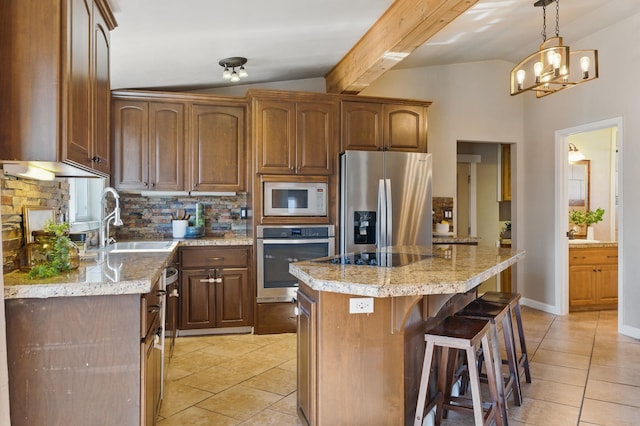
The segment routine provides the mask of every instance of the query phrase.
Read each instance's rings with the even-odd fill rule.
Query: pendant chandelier
[[[598,78],[598,61],[597,50],[586,50],[570,51],[569,46],[563,45],[563,40],[559,33],[559,0],[539,0],[534,3],[534,7],[543,7],[543,28],[542,32],[543,42],[540,46],[540,50],[530,55],[513,68],[510,75],[511,89],[511,95],[519,94],[529,90],[535,91],[537,99],[556,92]],[[554,2],[556,3],[556,27],[555,36],[547,39],[546,30],[546,6]]]

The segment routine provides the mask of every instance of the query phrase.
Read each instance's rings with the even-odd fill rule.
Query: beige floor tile
[[[614,366],[614,367],[592,364],[589,373],[589,379],[599,380],[605,382],[610,382],[635,386],[640,386],[640,362],[633,365],[629,365],[630,368],[620,367]]]
[[[640,359],[640,344],[636,343],[632,343],[612,341],[605,342],[596,342],[593,353],[592,360],[594,364],[625,367],[636,365]]]
[[[187,385],[214,393],[219,393],[247,380],[255,376],[251,371],[245,370],[230,369],[222,366],[215,366],[190,375],[179,380],[181,384]]]
[[[530,362],[530,369],[533,380],[539,379],[585,387],[586,384],[588,371],[585,370],[547,364],[542,364],[535,362]]]
[[[290,394],[296,390],[297,383],[296,380],[296,373],[294,372],[278,368],[273,368],[246,381],[244,384],[259,389],[285,396]]]
[[[640,387],[614,383],[600,381],[589,378],[585,393],[585,398],[626,405],[640,408]]]
[[[637,425],[640,418],[640,408],[617,404],[585,398],[583,405],[582,412],[580,420],[589,424],[624,426],[633,426]]]
[[[207,343],[199,337],[176,337],[176,343],[174,347],[173,355],[178,356],[186,354],[197,350],[207,346]]]
[[[513,426],[534,425],[631,425],[640,416],[640,341],[617,334],[617,311],[571,313],[565,316],[556,316],[523,306],[522,311],[528,350],[531,356],[532,384],[523,383],[524,403],[516,408],[510,398],[509,424]],[[272,425],[299,425],[296,409],[295,375],[297,370],[295,334],[264,335],[235,334],[178,338],[174,359],[167,365],[167,388],[161,416],[166,418],[159,425]],[[460,426],[473,425],[473,417],[451,412],[450,418],[441,423],[446,426]],[[577,417],[582,402],[582,418]]]
[[[576,425],[579,417],[579,408],[555,403],[551,402],[533,399],[527,399],[523,405],[519,407],[513,406],[509,406],[509,418],[527,424],[551,426],[559,426]]]
[[[282,413],[274,410],[266,409],[250,419],[242,423],[241,426],[296,426],[300,424],[298,417]]]
[[[589,368],[590,358],[589,356],[579,355],[561,352],[552,351],[540,348],[536,352],[531,360],[537,363],[548,364],[586,370]]]
[[[214,355],[231,358],[253,352],[263,347],[263,346],[252,343],[229,339],[227,340],[209,344],[206,348],[199,349],[201,352],[205,352]]]
[[[197,404],[201,408],[207,409],[239,420],[247,420],[258,413],[281,399],[280,395],[241,385],[237,385],[225,391],[211,397]]]
[[[176,368],[192,372],[196,372],[230,361],[231,358],[209,353],[202,350],[197,350],[180,356],[175,356],[172,361],[172,363]]]
[[[282,358],[274,357],[268,354],[261,352],[253,353],[242,355],[220,365],[223,367],[239,371],[244,371],[253,375],[258,375],[269,369],[273,368],[281,364],[285,361]]]
[[[590,356],[592,351],[592,344],[589,342],[562,339],[548,338],[544,339],[538,348],[558,352],[568,353],[586,356]]]
[[[211,393],[175,382],[166,382],[164,389],[164,397],[161,408],[160,413],[161,416],[166,418],[212,396]]]
[[[220,426],[237,426],[241,421],[226,416],[193,406],[192,406],[163,420],[158,422],[158,426],[209,426],[213,425]]]
[[[297,358],[294,357],[294,358],[279,365],[278,364],[278,368],[281,368],[286,370],[291,371],[297,372]]]
[[[297,416],[297,392],[292,392],[291,394],[283,398],[271,406],[270,405],[270,409],[286,414],[288,414],[293,416]]]
[[[521,386],[525,402],[531,398],[576,407],[580,407],[582,402],[584,386],[579,386],[555,382],[539,379],[534,379],[530,384],[523,380]]]

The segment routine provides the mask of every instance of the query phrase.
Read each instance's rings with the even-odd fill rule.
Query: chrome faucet
[[[111,193],[114,198],[116,204],[114,210],[105,217],[101,219],[99,234],[100,244],[100,248],[104,248],[107,244],[107,240],[109,239],[109,223],[113,220],[114,226],[122,226],[123,224],[120,214],[121,212],[119,200],[119,195],[113,187],[105,187],[102,194],[101,205],[101,215],[103,215],[106,208],[106,197],[108,193]]]

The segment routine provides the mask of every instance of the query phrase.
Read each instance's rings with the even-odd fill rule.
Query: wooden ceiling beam
[[[390,69],[452,21],[475,4],[479,0],[396,0],[368,31],[325,77],[327,93],[346,93],[357,94]]]

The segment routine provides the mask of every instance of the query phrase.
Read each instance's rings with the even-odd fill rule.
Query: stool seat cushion
[[[474,317],[491,318],[496,318],[508,308],[508,303],[499,303],[491,302],[480,299],[476,299],[454,314],[460,316]]]
[[[503,303],[507,303],[511,304],[511,303],[520,299],[521,295],[518,293],[494,292],[485,292],[480,298],[487,301],[492,302]]]
[[[425,340],[427,340],[429,335],[438,336],[445,336],[454,338],[471,340],[483,331],[488,325],[487,320],[462,318],[461,317],[449,316],[440,324],[426,331]]]

